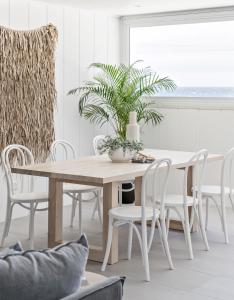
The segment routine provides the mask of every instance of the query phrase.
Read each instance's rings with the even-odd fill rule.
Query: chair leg
[[[132,259],[131,258],[132,246],[133,230],[133,226],[132,222],[129,223],[129,227],[128,242],[128,260]]]
[[[80,194],[78,195],[79,209],[79,236],[81,236],[82,232],[82,194]]]
[[[166,226],[164,218],[160,223],[161,223],[162,235],[163,242],[166,254],[168,260],[169,266],[169,267],[172,271],[174,268],[171,256],[169,247],[168,242],[168,240]]]
[[[232,197],[233,196],[229,194],[229,197],[231,205],[233,211],[234,213],[234,205]]]
[[[72,205],[71,216],[70,227],[73,227],[73,224],[75,216],[77,204],[77,201],[75,197],[75,195],[73,192],[72,197]]]
[[[224,195],[222,198],[221,196],[221,206],[222,220],[224,233],[225,239],[225,243],[227,244],[229,243],[228,232],[227,225],[226,214],[225,197]]]
[[[168,237],[170,222],[170,210],[169,207],[166,211],[166,227],[167,235]]]
[[[95,201],[92,213],[91,218],[91,220],[94,220],[96,211],[98,211],[98,202],[96,199]]]
[[[187,243],[188,248],[189,252],[189,259],[193,260],[192,259],[194,258],[193,253],[191,238],[190,228],[189,217],[188,211],[188,207],[186,207],[188,206],[184,207],[184,226],[185,232],[184,232]]]
[[[98,213],[100,224],[104,223],[103,222],[102,217],[101,202],[100,204],[101,199],[100,195],[100,191],[98,191],[97,194],[97,200],[96,198],[97,206]]]
[[[30,249],[33,249],[34,247],[34,221],[35,211],[35,207],[34,203],[30,203],[30,212],[29,229],[29,237],[30,245]]]
[[[5,239],[8,235],[11,222],[12,214],[12,212],[14,204],[11,204],[9,201],[7,205],[6,216],[5,222],[2,238],[1,243],[1,247],[5,246],[4,245]]]
[[[159,221],[159,219],[157,219],[157,223],[160,239],[160,240],[163,250],[164,255],[166,256],[166,254],[164,242],[162,236],[162,230],[161,225]]]
[[[111,248],[112,243],[113,229],[113,220],[112,216],[109,216],[109,221],[108,232],[108,236],[106,250],[103,262],[101,269],[101,271],[105,271],[109,256]]]
[[[142,222],[142,246],[143,262],[145,270],[145,280],[149,282],[150,280],[149,262],[148,254],[147,237],[147,228],[146,221],[144,222]]]
[[[204,222],[203,216],[202,203],[203,202],[199,201],[198,206],[198,210],[199,220],[200,228],[203,240],[205,245],[205,249],[208,251],[209,250],[209,246],[207,238],[206,233]]]
[[[12,215],[14,204],[12,204],[10,209],[9,220],[6,233],[6,238],[8,236],[9,232],[12,219]]]
[[[154,235],[155,231],[156,219],[153,219],[151,223],[151,229],[150,236],[148,244],[148,252],[149,252],[151,248]]]
[[[208,228],[208,224],[209,210],[209,203],[210,199],[208,198],[206,198],[206,213],[205,226],[205,230],[209,229]]]

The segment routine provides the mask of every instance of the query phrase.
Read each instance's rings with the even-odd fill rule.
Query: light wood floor
[[[194,260],[189,262],[185,244],[183,234],[178,232],[169,232],[169,240],[172,256],[176,269],[172,271],[167,270],[167,262],[162,251],[157,231],[150,256],[151,283],[147,283],[142,280],[144,278],[139,249],[136,239],[134,239],[133,256],[131,261],[126,261],[127,239],[127,228],[120,229],[120,255],[121,261],[117,264],[112,266],[108,266],[104,275],[109,276],[115,274],[127,275],[127,279],[124,291],[125,296],[124,300],[140,300],[144,299],[151,300],[198,300],[209,300],[213,299],[222,300],[234,300],[234,213],[230,210],[228,214],[228,220],[230,236],[230,244],[226,246],[223,242],[223,235],[220,228],[220,222],[217,214],[215,210],[211,208],[210,223],[208,234],[211,250],[207,253],[204,249],[199,233],[193,233]],[[20,239],[26,250],[28,246],[27,236],[28,232],[28,218],[22,218],[13,221],[9,236],[6,242],[9,245]],[[97,220],[90,220],[92,207],[89,205],[84,205],[84,230],[87,234],[88,238],[91,243],[99,243],[100,239],[101,228]],[[47,247],[46,246],[47,212],[37,214],[35,226],[36,229],[35,248],[40,249]],[[64,235],[66,240],[70,240],[78,238],[78,229],[76,224],[73,229],[69,227],[70,213],[70,207],[65,207],[64,212]],[[100,273],[100,264],[88,262],[87,270]],[[2,231],[3,224],[0,224],[0,234]]]

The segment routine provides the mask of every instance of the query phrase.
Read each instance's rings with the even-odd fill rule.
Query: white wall
[[[96,128],[87,121],[80,118],[78,114],[77,98],[72,96],[67,97],[67,92],[71,89],[80,85],[83,81],[88,79],[91,75],[88,69],[89,64],[93,62],[99,62],[118,63],[119,59],[119,21],[117,17],[107,15],[91,11],[82,10],[71,7],[66,7],[27,0],[0,0],[0,25],[18,29],[26,29],[35,28],[46,24],[50,22],[57,26],[59,33],[59,40],[56,53],[56,83],[58,95],[57,100],[57,109],[55,119],[56,138],[63,138],[73,143],[77,149],[80,156],[87,155],[92,153],[92,140],[94,135],[98,132],[107,132],[107,127],[100,130]],[[6,190],[5,183],[1,175],[0,178],[0,222],[4,220],[6,199]],[[17,208],[13,217],[21,217],[26,211]]]

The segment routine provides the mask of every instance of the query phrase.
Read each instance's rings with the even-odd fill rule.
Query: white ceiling
[[[204,8],[216,7],[229,6],[234,5],[234,0],[42,0],[49,3],[59,3],[65,5],[73,6],[78,7],[85,9],[91,9],[95,10],[108,11],[120,15],[151,13],[167,11],[195,9]]]

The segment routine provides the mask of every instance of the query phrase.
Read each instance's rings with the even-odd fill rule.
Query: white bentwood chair
[[[133,191],[135,189],[135,185],[133,180],[131,181],[124,181],[119,183],[118,188],[118,193],[119,205],[122,205],[122,193],[125,193]],[[106,137],[105,135],[98,135],[94,137],[93,142],[93,146],[95,155],[100,155],[100,151],[99,148],[102,144]],[[129,188],[123,188],[123,184],[125,184],[129,185]]]
[[[108,237],[105,255],[101,270],[105,271],[110,252],[112,241],[113,228],[126,224],[129,224],[129,234],[128,257],[130,260],[131,254],[132,236],[133,230],[135,231],[140,245],[145,271],[145,280],[150,282],[150,277],[148,253],[150,249],[155,231],[155,224],[157,223],[163,248],[168,260],[170,270],[174,268],[172,261],[167,238],[165,219],[164,199],[165,199],[168,177],[171,166],[171,160],[166,158],[164,159],[157,160],[150,165],[144,175],[142,181],[141,206],[121,206],[114,208],[109,211],[109,224]],[[150,184],[152,187],[152,193],[150,199],[150,206],[146,206],[146,202],[148,199],[147,189]],[[149,244],[147,241],[147,221],[151,221],[151,231],[149,240]],[[141,222],[141,227],[142,233],[141,235],[135,223],[136,222]],[[162,180],[161,167],[165,172]],[[159,208],[157,208],[156,204],[159,200],[160,204]],[[158,188],[159,176],[160,178],[160,189]]]
[[[167,196],[165,200],[165,209],[167,213],[166,217],[167,221],[167,234],[169,230],[170,216],[170,210],[174,210],[177,214],[182,223],[186,242],[188,247],[189,255],[189,260],[194,258],[191,239],[191,231],[196,216],[200,229],[203,240],[205,245],[205,248],[208,252],[209,247],[206,235],[203,216],[202,206],[201,187],[204,175],[204,172],[207,160],[208,151],[204,149],[196,153],[188,162],[187,166],[184,170],[183,183],[183,194],[175,195],[172,194]],[[193,186],[192,190],[196,189],[196,192],[193,192],[193,196],[188,196],[187,185],[189,166],[193,166]],[[189,207],[192,210],[190,219],[189,212]],[[182,217],[181,208],[184,216]]]
[[[229,197],[233,211],[234,209],[233,195],[234,193],[232,179],[233,166],[234,152],[234,148],[231,148],[226,154],[222,163],[221,172],[220,185],[202,185],[201,190],[202,196],[206,203],[206,230],[208,227],[208,222],[209,204],[210,200],[213,201],[218,211],[219,216],[221,221],[221,225],[223,230],[225,239],[225,243],[229,242],[227,225],[226,216],[226,202]]]
[[[1,243],[2,247],[9,232],[12,216],[12,212],[15,205],[18,205],[30,211],[29,233],[30,247],[33,250],[34,234],[34,220],[35,212],[40,211],[44,211],[49,208],[38,208],[38,204],[48,202],[48,193],[44,192],[34,192],[34,180],[33,176],[29,176],[12,174],[11,167],[16,166],[22,166],[32,164],[34,164],[34,160],[33,155],[30,150],[26,147],[18,144],[8,145],[2,152],[1,155],[2,163],[7,183],[7,206],[5,222]],[[26,187],[28,187],[29,192],[24,192]]]
[[[74,220],[77,204],[79,204],[79,234],[83,233],[82,232],[82,202],[90,202],[95,201],[94,208],[92,218],[97,210],[100,222],[102,224],[102,215],[100,201],[101,189],[97,187],[85,185],[68,183],[63,183],[63,193],[68,196],[72,199],[71,223],[72,228]],[[51,151],[51,157],[54,162],[58,159],[58,152],[60,148],[65,156],[65,160],[71,159],[76,161],[77,155],[75,149],[72,144],[67,141],[63,140],[57,140],[52,143],[50,151]],[[88,194],[93,193],[93,197],[87,199],[83,197],[84,194]]]

